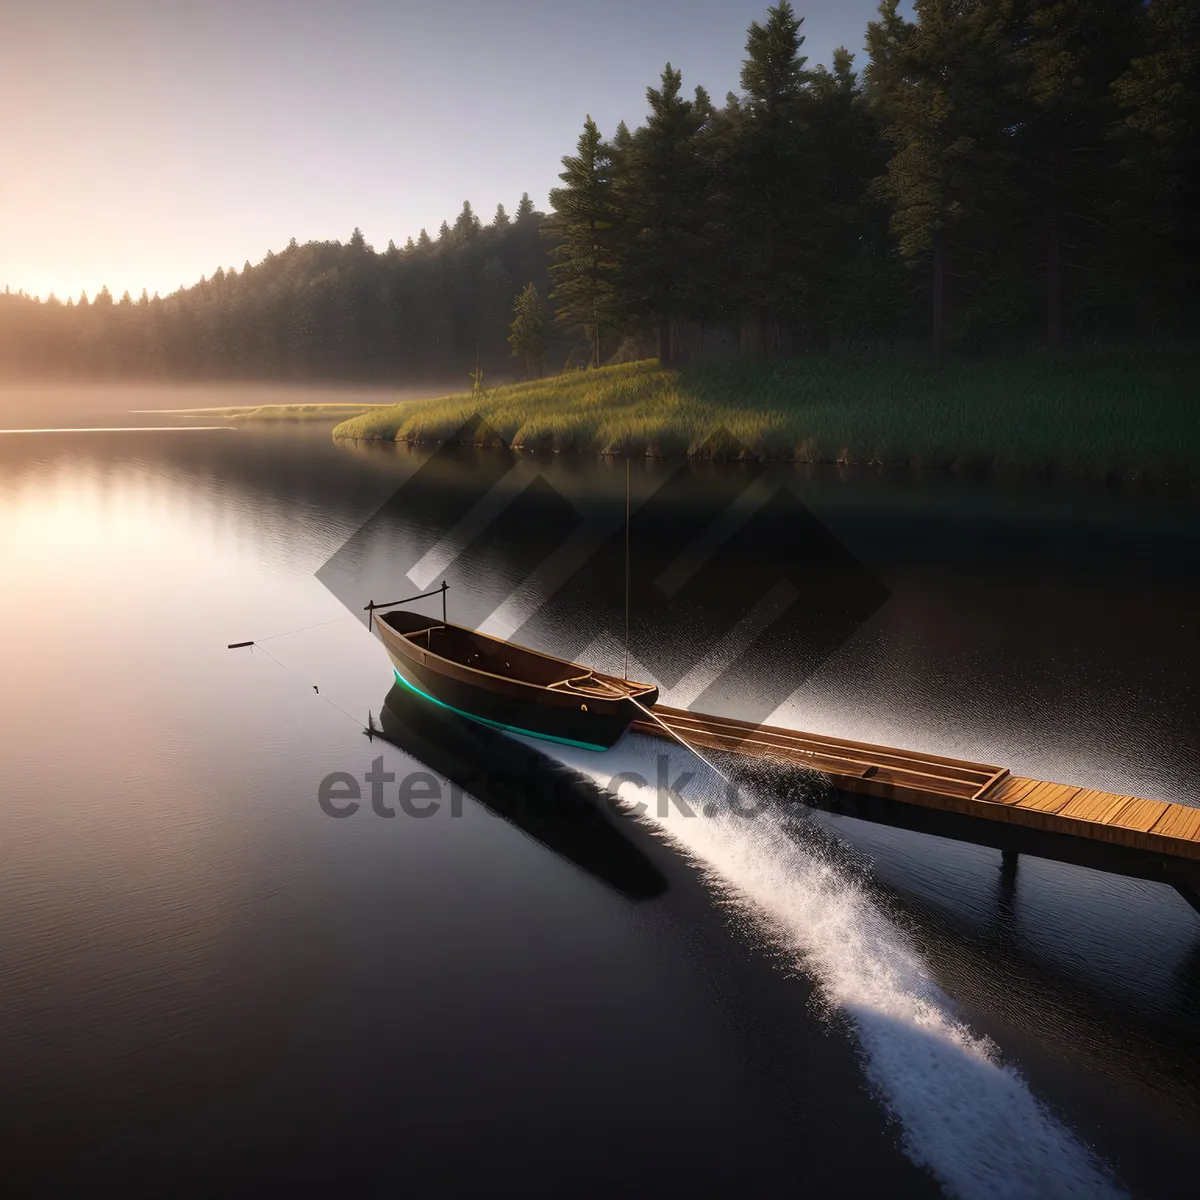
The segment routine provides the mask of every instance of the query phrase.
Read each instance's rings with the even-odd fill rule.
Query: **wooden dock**
[[[895,820],[894,807],[928,810],[958,818],[969,840],[1170,883],[1200,909],[1200,808],[1017,776],[1002,767],[779,728],[656,705],[654,712],[677,735],[697,746],[819,772],[842,794],[879,800],[894,808],[859,804],[834,810],[933,832],[943,832],[928,821]],[[637,732],[666,739],[668,733],[653,721],[642,720],[632,726]]]

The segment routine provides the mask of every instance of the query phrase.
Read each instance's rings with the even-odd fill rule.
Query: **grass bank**
[[[742,456],[807,462],[900,465],[1195,478],[1200,457],[1200,352],[1173,351],[1052,357],[1030,355],[1001,361],[944,363],[871,357],[709,362],[667,371],[654,360],[562,375],[488,391],[478,400],[466,394],[414,401],[368,412],[335,426],[334,438],[437,444],[454,437],[477,415],[491,434],[517,448],[539,451],[705,457]],[[471,440],[484,440],[472,427]]]

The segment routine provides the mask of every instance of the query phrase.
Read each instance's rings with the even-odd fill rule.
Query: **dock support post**
[[[1186,883],[1176,882],[1173,886],[1186,902],[1200,914],[1200,891]]]
[[[1006,885],[1011,886],[1015,883],[1018,866],[1019,856],[1017,851],[1009,850],[1002,850],[1001,873],[1002,878]]]

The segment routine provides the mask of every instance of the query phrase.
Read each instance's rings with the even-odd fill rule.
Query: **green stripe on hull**
[[[435,698],[417,687],[402,676],[400,672],[394,669],[394,674],[398,682],[428,701],[467,719],[498,730],[562,744],[597,752],[605,752],[608,747],[533,731],[501,723],[464,711]]]

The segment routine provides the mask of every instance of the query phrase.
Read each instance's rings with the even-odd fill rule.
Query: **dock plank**
[[[1012,780],[1013,786],[1002,795],[998,795],[988,798],[1012,806],[1019,804],[1021,800],[1031,792],[1041,783],[1037,780],[1023,777],[1014,777]]]
[[[1200,841],[1200,808],[1194,808],[1172,803],[1149,832],[1157,835],[1191,841]]]
[[[1060,815],[1097,823],[1104,824],[1122,808],[1131,798],[1091,789],[1082,789],[1060,811]]]
[[[1022,777],[1009,775],[998,784],[987,796],[988,801],[1002,803],[1015,791],[1018,786],[1026,782]]]
[[[1022,781],[1019,777],[1009,775],[993,788],[986,798],[989,803],[1005,803],[1007,797],[1012,794]]]
[[[1144,833],[1148,832],[1170,807],[1166,802],[1131,797],[1128,804],[1122,807],[1115,817],[1111,818],[1107,823],[1112,826]]]
[[[1098,813],[1102,811],[1110,798],[1107,793],[1099,792],[1095,789],[1081,788],[1060,811],[1060,815],[1083,820],[1093,820]]]
[[[1072,799],[1079,789],[1068,785],[1049,783],[1043,783],[1018,802],[1020,807],[1048,813],[1057,813]]]

